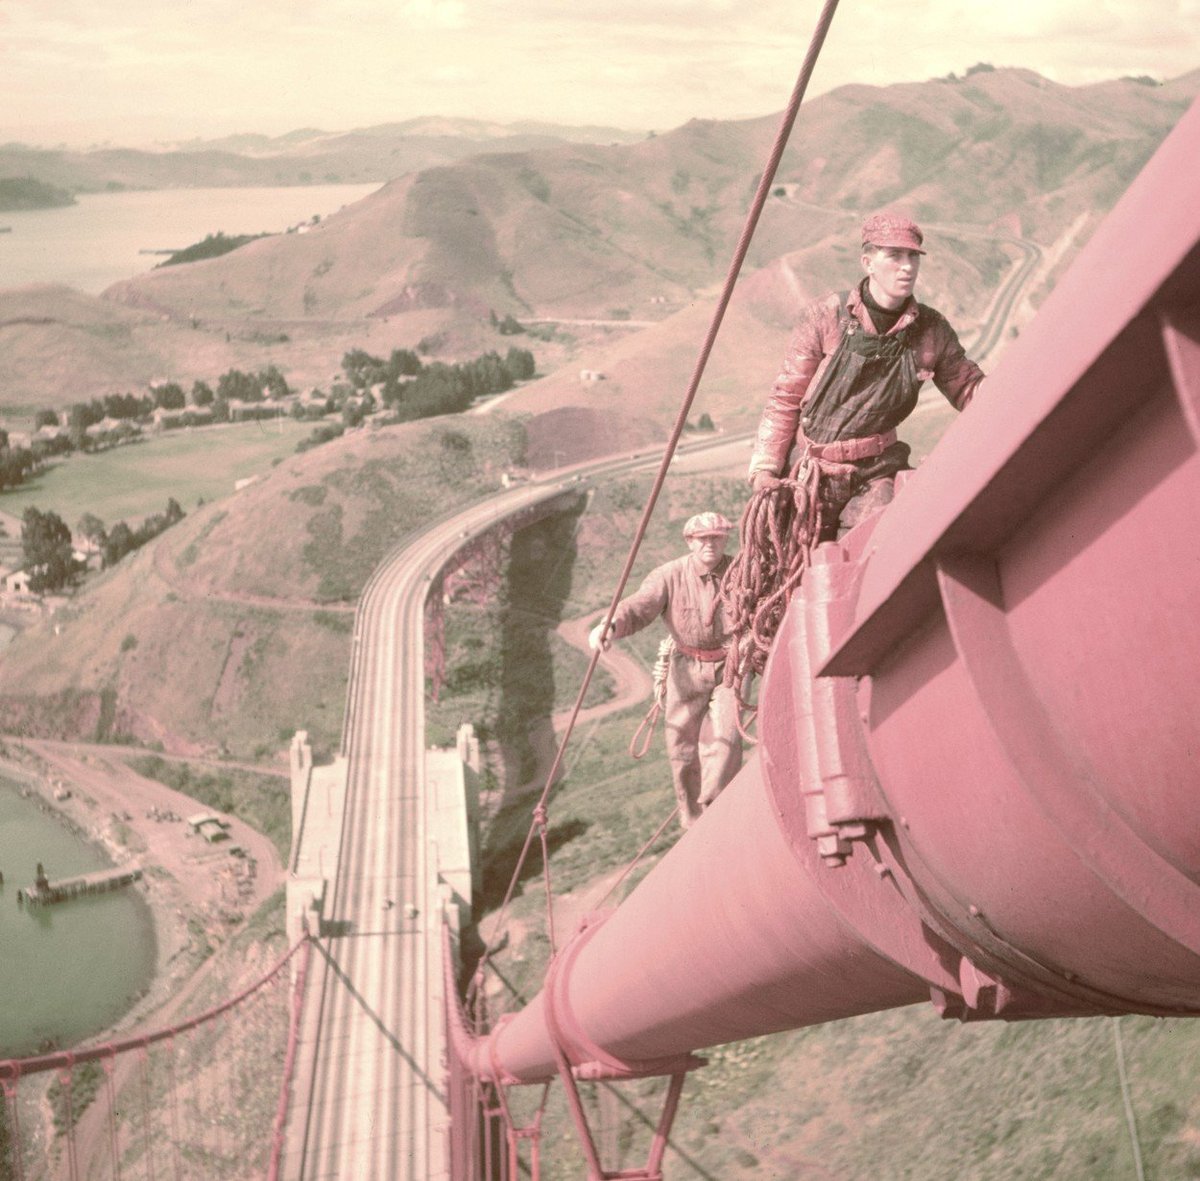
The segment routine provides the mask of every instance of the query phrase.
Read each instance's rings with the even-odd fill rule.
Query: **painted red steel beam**
[[[669,1071],[688,1050],[931,999],[942,1015],[965,1020],[1132,1012],[1200,1015],[1200,727],[1195,684],[1200,662],[1200,135],[1200,103],[1179,124],[923,468],[908,480],[887,512],[837,545],[821,546],[782,627],[762,682],[759,755],[615,912],[591,924],[561,952],[540,996],[467,1051],[477,1077],[530,1082],[555,1074],[555,1042],[584,1074]]]

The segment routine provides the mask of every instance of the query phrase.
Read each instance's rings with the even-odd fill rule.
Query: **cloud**
[[[91,128],[106,122],[106,137],[136,142],[147,134],[189,136],[255,130],[279,133],[301,125],[348,127],[426,114],[474,116],[505,121],[534,118],[664,129],[696,116],[721,118],[776,113],[786,102],[821,7],[820,0],[602,0],[579,5],[553,0],[129,0],[0,0],[0,134],[9,139],[68,134],[72,119]],[[947,0],[901,5],[892,0],[847,0],[837,12],[809,96],[846,82],[884,84],[961,72],[976,62],[1025,66],[1069,85],[1133,72],[1171,78],[1200,63],[1200,0],[1010,0],[1006,5]]]

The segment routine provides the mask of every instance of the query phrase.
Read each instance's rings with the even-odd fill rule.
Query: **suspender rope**
[[[604,619],[605,626],[610,625],[624,591],[650,520],[656,506],[705,369],[751,243],[810,80],[837,7],[838,0],[825,1],[734,252],[726,278],[643,512]],[[534,812],[534,819],[515,867],[498,916],[496,931],[502,930],[504,919],[540,823],[544,826],[547,803],[600,656],[599,650],[593,652]],[[549,925],[552,955],[555,950],[552,920]],[[484,951],[481,963],[491,957],[491,946]],[[552,900],[547,890],[547,910],[552,912]]]

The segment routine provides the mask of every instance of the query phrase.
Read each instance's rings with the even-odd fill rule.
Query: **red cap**
[[[923,234],[915,222],[899,214],[886,212],[871,215],[863,222],[861,240],[864,247],[868,245],[913,250],[923,254]]]

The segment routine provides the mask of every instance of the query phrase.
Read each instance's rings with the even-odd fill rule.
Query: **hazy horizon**
[[[822,6],[818,1],[610,0],[580,9],[549,0],[270,0],[252,6],[221,0],[174,7],[143,0],[6,0],[0,19],[0,140],[36,146],[146,146],[244,134],[278,136],[304,127],[338,131],[424,117],[470,118],[505,124],[532,121],[662,131],[697,118],[735,119],[771,114],[784,107]],[[973,64],[1028,68],[1067,86],[1132,75],[1168,80],[1200,67],[1200,0],[1014,0],[1003,5],[930,0],[919,10],[878,0],[843,0],[808,90],[810,98],[847,83],[887,85],[965,72]]]

